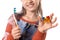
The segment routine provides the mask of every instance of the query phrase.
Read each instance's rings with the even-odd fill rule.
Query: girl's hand
[[[9,22],[12,26],[12,29],[11,34],[15,40],[18,40],[21,36],[21,30],[18,25],[17,23],[16,25],[16,22],[14,18],[14,14],[9,18]]]
[[[13,28],[11,33],[14,39],[17,40],[21,37],[21,29],[19,27],[15,27]]]
[[[44,25],[42,21],[39,22],[38,29],[40,32],[43,32],[51,28],[53,28],[56,27],[58,25],[58,23],[55,23],[57,19],[57,17],[54,18],[54,20],[53,19],[54,14],[52,14],[50,15],[50,20],[51,20],[51,22],[46,22]],[[41,19],[39,19],[40,21]],[[53,21],[52,21],[53,20]]]

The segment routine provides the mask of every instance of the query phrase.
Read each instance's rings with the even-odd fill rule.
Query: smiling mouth
[[[34,3],[31,3],[27,5],[27,7],[32,8],[34,5]]]

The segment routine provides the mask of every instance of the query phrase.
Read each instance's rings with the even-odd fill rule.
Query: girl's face
[[[38,8],[39,2],[41,0],[22,0],[22,4],[23,6],[26,10],[27,11],[34,11]]]

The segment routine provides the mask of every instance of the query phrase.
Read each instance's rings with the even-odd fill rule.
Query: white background
[[[49,15],[49,14],[54,13],[55,15],[58,19],[57,21],[59,24],[57,27],[51,29],[47,31],[47,33],[46,40],[60,40],[60,23],[59,23],[60,21],[60,7],[59,3],[60,5],[60,0],[42,0],[42,7],[44,16]],[[14,11],[13,10],[15,6],[17,8],[17,12],[19,12],[21,9],[22,5],[20,1],[21,0],[0,0],[0,40],[2,40],[2,38],[4,35],[5,30],[9,16],[12,14],[13,14]]]

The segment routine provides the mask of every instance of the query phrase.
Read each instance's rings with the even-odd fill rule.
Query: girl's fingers
[[[57,18],[56,16],[52,22],[52,24],[56,22]]]
[[[58,27],[58,23],[57,23],[53,25],[52,24],[52,28],[56,27],[57,25]]]
[[[51,21],[54,15],[53,13],[51,14],[50,15],[50,16]]]
[[[15,30],[17,31],[14,30],[15,33],[13,34],[20,33],[22,31],[20,30]]]
[[[18,34],[15,34],[15,39],[17,39],[17,40],[21,37],[20,33],[16,33]]]
[[[57,23],[53,25],[47,29],[45,30],[48,30],[57,26],[58,26],[58,23]]]
[[[43,22],[42,23],[42,18],[39,16],[38,15],[39,25],[37,26],[42,26]]]
[[[14,26],[15,27],[11,30],[16,31],[18,30],[20,31],[22,30],[18,27]]]
[[[22,34],[20,33],[16,33],[15,36],[20,36]]]
[[[42,20],[42,19],[39,15],[38,18],[39,22],[43,21]]]

